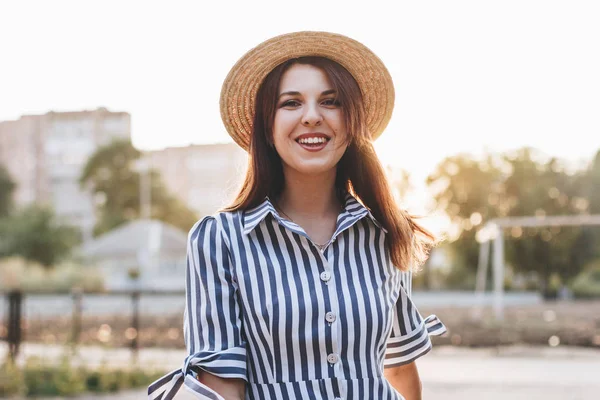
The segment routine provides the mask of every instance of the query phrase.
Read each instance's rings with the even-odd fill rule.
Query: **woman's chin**
[[[297,174],[309,176],[317,176],[325,174],[330,172],[335,173],[336,168],[336,164],[328,162],[329,163],[303,162],[290,166],[290,168]]]

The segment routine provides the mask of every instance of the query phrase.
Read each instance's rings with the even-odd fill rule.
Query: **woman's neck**
[[[296,217],[305,218],[327,218],[335,215],[336,219],[340,211],[341,205],[336,192],[335,181],[335,170],[323,174],[306,176],[308,175],[295,173],[295,171],[285,171],[285,186],[283,191],[276,202],[276,206],[280,208],[286,214],[292,218]]]

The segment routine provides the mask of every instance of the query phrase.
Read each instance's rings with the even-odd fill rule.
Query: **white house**
[[[185,286],[185,274],[187,239],[187,233],[177,228],[158,220],[141,219],[130,222],[85,243],[80,249],[80,253],[87,262],[93,264],[101,270],[105,278],[105,286],[109,289],[127,289],[135,287],[146,289],[184,290]],[[134,279],[135,272],[139,272],[139,276]]]

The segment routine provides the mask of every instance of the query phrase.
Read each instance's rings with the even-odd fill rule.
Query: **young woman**
[[[410,299],[412,270],[423,261],[433,237],[396,205],[372,143],[387,125],[393,108],[394,92],[391,77],[382,62],[365,46],[345,36],[322,32],[299,32],[273,38],[248,52],[233,68],[224,83],[221,98],[221,112],[225,126],[235,141],[249,152],[249,166],[245,181],[232,206],[214,216],[199,221],[189,233],[186,309],[184,319],[185,340],[189,354],[181,370],[174,371],[149,386],[150,399],[170,399],[183,384],[200,399],[421,399],[421,386],[415,359],[431,350],[429,335],[445,333],[445,326],[434,316],[422,318]]]

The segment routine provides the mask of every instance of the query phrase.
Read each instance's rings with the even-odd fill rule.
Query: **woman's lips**
[[[332,138],[321,132],[308,132],[303,134],[302,134],[295,138],[295,141],[304,149],[311,152],[316,152],[321,150],[327,146],[327,144]]]
[[[325,141],[327,142],[321,143],[308,144],[297,142],[303,149],[304,149],[311,152],[317,152],[321,150],[326,147],[329,142],[330,141]]]

